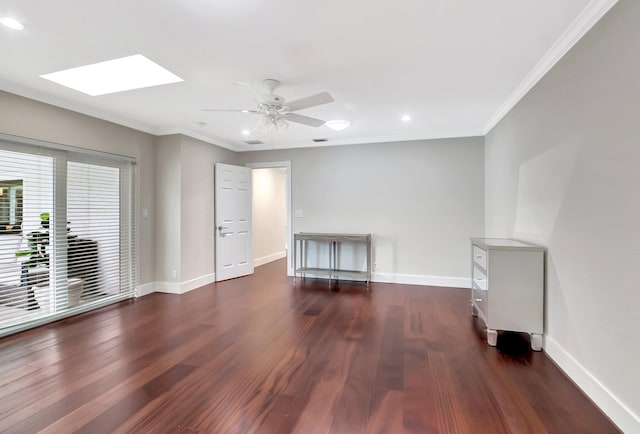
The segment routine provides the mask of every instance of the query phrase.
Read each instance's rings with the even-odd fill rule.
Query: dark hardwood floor
[[[284,259],[255,269],[255,275],[204,287],[184,295],[154,294],[59,322],[0,340],[0,431],[10,433],[112,433],[146,432],[155,433],[414,433],[604,433],[619,432],[558,368],[542,353],[531,353],[526,338],[519,335],[500,335],[498,350],[487,345],[481,324],[470,315],[469,290],[374,283],[369,294],[361,283],[340,282],[337,291],[329,292],[325,281],[286,278]]]

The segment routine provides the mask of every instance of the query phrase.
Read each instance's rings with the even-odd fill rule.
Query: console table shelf
[[[294,236],[294,279],[299,274],[304,278],[306,274],[322,276],[328,276],[330,285],[333,280],[343,279],[352,280],[364,279],[368,287],[371,280],[371,272],[372,268],[371,259],[372,248],[371,247],[371,234],[350,234],[328,233],[296,233]],[[363,244],[366,249],[365,268],[357,270],[343,269],[339,268],[339,251],[342,243]],[[307,266],[308,260],[308,241],[319,243],[326,243],[328,247],[328,267],[313,267]]]

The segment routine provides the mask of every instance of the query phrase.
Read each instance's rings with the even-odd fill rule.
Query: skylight
[[[24,29],[24,25],[22,23],[15,19],[10,17],[0,17],[0,24],[1,24],[11,29],[16,30],[22,30]]]
[[[69,69],[42,75],[40,77],[89,95],[95,96],[184,81],[181,78],[155,63],[141,54],[121,58]]]

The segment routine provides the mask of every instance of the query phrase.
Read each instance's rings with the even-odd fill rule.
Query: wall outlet
[[[303,211],[301,210],[295,210],[295,213],[294,214],[296,218],[302,218],[303,216]]]
[[[173,279],[177,278],[177,272],[176,270],[172,270],[171,273],[171,278],[173,278]]]
[[[373,262],[372,268],[374,269],[372,270],[377,270],[377,262]]]

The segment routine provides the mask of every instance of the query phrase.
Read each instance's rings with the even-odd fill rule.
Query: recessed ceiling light
[[[94,96],[184,81],[184,80],[140,54],[126,57],[93,64],[60,71],[39,76],[46,79],[89,95]]]
[[[242,135],[248,136],[249,134],[250,136],[250,131],[245,129],[245,130],[242,131]]]
[[[24,25],[20,22],[13,18],[7,17],[0,17],[0,24],[2,24],[7,27],[16,30],[22,30],[24,29]]]
[[[241,110],[242,113],[248,113],[251,111],[247,110]]]
[[[402,121],[405,122],[409,122],[411,119],[412,118],[408,115],[403,115],[401,118]]]
[[[325,125],[334,130],[339,131],[344,129],[350,126],[351,122],[350,121],[342,120],[330,120],[325,123]]]

